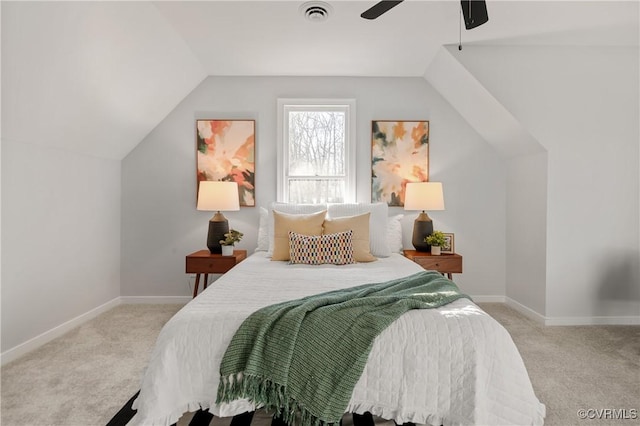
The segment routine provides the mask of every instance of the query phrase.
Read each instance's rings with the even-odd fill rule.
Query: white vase
[[[439,246],[431,246],[431,254],[434,255],[441,255],[441,247]]]
[[[222,245],[222,255],[225,256],[231,256],[233,255],[234,247],[233,245]]]

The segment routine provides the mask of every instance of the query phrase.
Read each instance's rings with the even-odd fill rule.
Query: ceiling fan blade
[[[387,12],[387,11],[401,3],[404,0],[395,1],[383,0],[385,1],[380,1],[370,8],[361,14],[361,18],[372,20],[377,18],[381,15]]]
[[[461,4],[463,17],[465,23],[465,27],[467,30],[475,28],[487,22],[488,22],[488,15],[485,0],[461,0]]]

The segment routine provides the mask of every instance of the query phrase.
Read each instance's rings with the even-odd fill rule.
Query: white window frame
[[[356,100],[351,98],[345,99],[287,98],[278,98],[277,104],[277,202],[288,202],[288,180],[289,174],[288,143],[289,127],[288,112],[293,111],[315,111],[337,110],[345,112],[345,186],[344,203],[354,203],[356,199]]]

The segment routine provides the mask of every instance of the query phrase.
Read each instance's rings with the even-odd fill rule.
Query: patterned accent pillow
[[[289,232],[290,258],[290,263],[295,264],[308,264],[312,265],[327,264],[342,265],[355,263],[353,244],[353,231],[349,230],[344,232],[314,236],[303,235],[292,231]]]

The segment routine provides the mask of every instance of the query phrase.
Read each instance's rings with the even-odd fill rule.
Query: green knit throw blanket
[[[330,292],[268,306],[255,312],[244,321],[230,342],[220,366],[221,377],[217,395],[218,404],[244,398],[273,411],[287,423],[305,426],[320,426],[338,424],[345,411],[353,390],[362,373],[375,338],[396,319],[411,309],[435,308],[467,296],[461,293],[453,282],[432,271],[423,271],[410,276],[381,283],[364,285]]]

